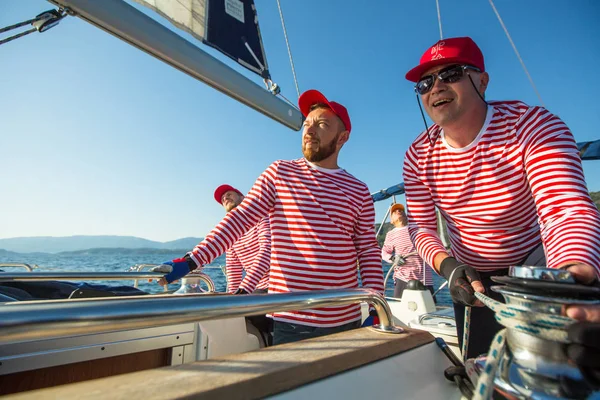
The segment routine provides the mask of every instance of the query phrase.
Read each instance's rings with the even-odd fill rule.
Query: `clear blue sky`
[[[212,197],[214,188],[227,182],[246,192],[271,161],[301,157],[299,135],[79,19],[70,17],[45,34],[33,34],[0,47],[0,237],[118,234],[165,241],[187,236],[205,236],[224,214]],[[341,151],[340,165],[368,184],[371,192],[399,183],[404,152],[423,127],[411,84],[404,79],[405,72],[416,64],[424,50],[439,38],[435,0],[405,1],[281,0],[301,90],[315,88],[348,107],[354,125],[350,141]],[[599,81],[594,70],[600,66],[599,35],[600,2],[596,0],[495,0],[497,6],[548,108],[566,121],[578,141],[600,139]],[[440,0],[444,37],[471,35],[483,50],[491,78],[488,99],[519,99],[535,105],[538,101],[487,0]],[[275,0],[256,0],[264,43],[273,77],[289,99],[297,98]],[[22,21],[53,7],[44,0],[0,0],[0,27]],[[600,190],[600,161],[583,163],[589,190]],[[390,201],[377,203],[377,218],[380,222]]]

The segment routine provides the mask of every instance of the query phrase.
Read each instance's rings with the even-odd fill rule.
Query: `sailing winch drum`
[[[577,284],[571,274],[564,270],[536,267],[521,266],[510,268],[508,276],[491,278],[502,286],[492,286],[492,290],[502,294],[507,305],[495,314],[499,322],[506,326],[505,336],[506,346],[499,360],[494,380],[495,390],[510,398],[525,399],[552,399],[565,398],[564,387],[565,380],[570,381],[573,386],[588,387],[585,378],[577,366],[570,364],[564,351],[564,343],[566,339],[559,336],[553,337],[553,332],[559,332],[552,327],[567,319],[561,316],[565,306],[579,304],[583,305],[600,304],[600,287]],[[481,373],[485,369],[486,355],[477,359],[476,364]],[[524,322],[522,314],[531,317],[534,323]]]

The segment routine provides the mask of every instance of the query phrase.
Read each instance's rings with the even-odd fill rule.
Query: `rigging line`
[[[545,105],[540,94],[537,89],[529,72],[526,67],[524,62],[521,57],[502,19],[493,2],[493,0],[488,0],[499,21],[508,39],[528,78],[536,94],[537,95],[542,106],[545,107]]]
[[[293,103],[283,95],[280,93],[278,93],[279,96],[283,98],[286,102],[292,106],[292,107],[297,108],[295,104]]]
[[[300,96],[300,92],[298,84],[292,55],[288,39],[287,32],[282,11],[280,3],[280,0],[277,0],[277,3],[284,34],[285,39],[289,57],[293,76],[296,89],[298,96],[299,98]]]
[[[27,25],[28,25],[38,20],[38,18],[35,18],[25,21],[12,25],[2,28],[0,28],[0,33],[1,33],[14,29]]]
[[[440,40],[443,40],[442,25],[440,8],[439,4],[439,0],[436,0],[437,13],[438,21],[440,36]]]
[[[36,28],[32,28],[32,29],[24,31],[20,33],[7,38],[2,40],[0,40],[0,45],[7,43],[11,41],[19,38],[29,34],[37,31],[37,29]]]

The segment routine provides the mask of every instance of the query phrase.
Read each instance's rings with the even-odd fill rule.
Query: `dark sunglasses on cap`
[[[466,70],[472,70],[478,72],[482,72],[477,68],[466,65],[455,65],[442,69],[436,73],[435,73],[421,77],[415,86],[415,90],[418,94],[423,95],[429,92],[433,87],[437,78],[444,83],[455,83],[461,80]]]

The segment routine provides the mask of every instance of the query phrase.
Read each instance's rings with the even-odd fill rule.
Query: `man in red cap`
[[[271,244],[270,227],[268,217],[265,217],[236,241],[234,245],[226,251],[226,274],[228,292],[232,294],[266,293],[268,287]],[[226,212],[230,212],[242,202],[244,197],[240,191],[229,185],[225,184],[218,187],[214,193],[215,200],[225,208]],[[245,274],[242,280],[243,270]]]
[[[417,280],[423,283],[432,294],[434,294],[431,267],[425,266],[422,259],[416,252],[415,247],[410,238],[407,226],[408,221],[404,206],[399,203],[394,203],[390,209],[390,219],[394,228],[387,233],[385,239],[381,252],[381,256],[384,261],[391,263],[394,270],[393,278],[395,287],[394,292],[394,297],[401,298],[404,290],[407,287],[410,280]]]
[[[498,294],[490,290],[491,276],[505,275],[510,265],[543,265],[552,268],[567,268],[583,283],[595,281],[600,270],[600,215],[587,191],[578,151],[572,133],[560,119],[543,108],[516,101],[485,101],[485,94],[489,81],[482,52],[470,37],[442,39],[424,53],[418,65],[406,74],[407,79],[414,82],[417,95],[434,124],[417,137],[406,153],[403,172],[409,216],[409,232],[422,258],[448,280],[461,343],[465,305],[481,306],[474,296],[474,290],[498,299]],[[486,308],[472,307],[469,340],[463,346],[463,351],[469,358],[487,352],[494,334],[501,328],[495,320],[493,312]],[[447,224],[451,249],[445,249],[436,233],[435,206],[439,209]]]
[[[317,90],[309,90],[299,97],[299,108],[306,118],[302,135],[302,158],[290,161],[280,160],[273,163],[262,173],[242,202],[227,214],[205,239],[183,258],[169,262],[173,270],[159,283],[164,284],[185,276],[189,271],[207,264],[228,249],[243,235],[263,218],[269,216],[272,237],[269,293],[277,293],[358,287],[358,265],[363,286],[372,288],[383,294],[383,276],[374,229],[375,217],[374,205],[367,186],[338,165],[338,154],[351,135],[351,122],[346,107],[336,102],[330,101]],[[361,314],[359,304],[274,313],[274,344],[280,344],[352,329],[360,326]]]
[[[268,217],[263,217],[260,222],[249,230],[232,245],[226,252],[226,269],[227,291],[231,294],[267,293],[268,287],[271,250],[271,243],[270,226]],[[228,214],[244,200],[244,195],[237,189],[227,184],[223,184],[216,188],[214,195],[215,200],[224,207]],[[246,317],[248,322],[258,330],[264,341],[265,345],[272,345],[273,320],[269,317],[264,315]],[[245,270],[245,276],[242,275]]]

